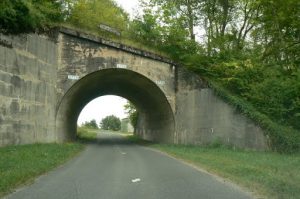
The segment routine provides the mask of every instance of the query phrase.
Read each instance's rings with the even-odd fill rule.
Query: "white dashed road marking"
[[[142,180],[139,178],[138,178],[131,180],[133,183],[140,182]]]

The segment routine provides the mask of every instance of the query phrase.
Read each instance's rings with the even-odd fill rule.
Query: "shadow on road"
[[[136,137],[136,136],[129,134],[114,133],[116,132],[109,133],[105,132],[106,133],[101,132],[99,133],[98,133],[96,138],[94,139],[79,139],[79,142],[86,144],[95,145],[109,146],[110,145],[148,145],[153,144],[152,142],[143,140]]]

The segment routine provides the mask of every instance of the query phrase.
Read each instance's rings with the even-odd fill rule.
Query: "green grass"
[[[76,155],[80,151],[84,148],[84,145],[75,143],[69,143],[65,144],[38,144],[18,146],[14,146],[4,147],[0,148],[0,197],[10,192],[14,189],[21,185],[32,182],[34,178],[52,169],[65,162]]]
[[[282,154],[271,152],[259,152],[236,150],[224,147],[217,147],[219,148],[176,145],[152,144],[148,142],[141,141],[131,136],[129,139],[138,143],[146,144],[148,146],[170,154],[170,155],[204,169],[219,176],[234,182],[261,196],[272,199],[293,199],[300,198],[300,154]]]
[[[78,137],[79,141],[86,142],[91,142],[95,141],[97,137],[97,133],[110,133],[112,132],[111,130],[95,129],[90,128],[86,127],[78,127],[77,130],[77,139]],[[117,134],[119,134],[125,136],[130,136],[130,138],[133,134],[133,133],[117,131],[113,132]]]
[[[77,130],[77,138],[81,141],[86,142],[93,141],[95,140],[97,136],[97,131],[98,133],[99,129],[93,129],[85,127],[78,127]]]
[[[101,31],[89,30],[82,28],[77,27],[69,23],[59,23],[61,24],[56,24],[56,26],[64,27],[66,28],[73,29],[73,30],[96,36],[109,40],[113,42],[118,43],[131,47],[144,51],[152,53],[159,56],[164,57],[168,59],[171,58],[166,53],[159,50],[158,49],[147,46],[144,44],[138,42],[124,37],[123,36],[119,37],[115,36],[109,36],[106,34],[101,34]]]

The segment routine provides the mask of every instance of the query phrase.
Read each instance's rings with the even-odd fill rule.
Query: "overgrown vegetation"
[[[271,120],[267,115],[260,112],[250,103],[238,96],[236,96],[224,89],[224,87],[219,85],[219,83],[214,82],[210,80],[210,85],[214,90],[216,94],[232,105],[238,110],[242,113],[246,115],[255,122],[263,128],[266,132],[271,142],[270,146],[273,151],[290,153],[293,152],[297,152],[300,148],[300,144],[299,140],[300,140],[299,130],[293,128],[288,126],[282,125]]]
[[[275,1],[263,0],[252,1],[248,0],[178,0],[174,1],[156,0],[141,0],[143,13],[132,20],[129,19],[128,14],[111,0],[69,0],[65,1],[17,0],[3,0],[0,4],[0,32],[18,32],[45,28],[58,23],[99,34],[106,37],[120,41],[130,41],[138,47],[145,46],[167,55],[186,67],[194,71],[209,81],[211,85],[223,98],[253,119],[265,129],[271,141],[271,147],[275,150],[285,152],[291,152],[300,150],[300,9],[300,0],[279,0]],[[121,36],[112,33],[99,28],[100,24],[108,25],[115,30],[120,32]]]
[[[25,183],[31,182],[34,178],[50,170],[63,163],[72,157],[76,154],[83,149],[83,145],[74,143],[69,143],[67,144],[39,144],[19,146],[14,146],[4,147],[0,148],[0,197],[8,193],[19,186]]]
[[[87,121],[82,124],[81,127],[84,127],[94,129],[98,129],[99,128],[95,119],[90,120],[92,121]]]
[[[0,32],[13,33],[18,33],[29,32],[35,30],[48,28],[55,24],[63,21],[65,15],[62,11],[62,6],[61,2],[57,1],[49,0],[1,0],[0,5]]]
[[[99,130],[92,127],[82,126],[81,127],[77,127],[77,138],[81,141],[85,142],[94,141],[97,137],[97,131],[99,131]]]
[[[299,21],[300,13],[300,2],[296,0],[282,0],[274,1],[260,0],[256,1],[244,0],[226,0],[222,1],[208,0],[192,0],[188,1],[182,0],[171,1],[155,0],[144,1],[144,14],[131,23],[132,37],[146,45],[155,46],[189,69],[199,74],[206,79],[217,93],[244,113],[253,119],[264,128],[271,141],[271,146],[274,150],[284,152],[298,151],[300,147],[300,80],[300,25]],[[201,32],[197,39],[195,35],[197,31]]]
[[[102,130],[106,130],[119,131],[121,128],[121,120],[117,117],[115,115],[112,115],[108,116],[102,119],[100,123],[100,126]]]
[[[235,150],[221,144],[215,144],[207,147],[191,146],[175,145],[157,144],[141,140],[134,136],[130,136],[129,139],[133,142],[145,145],[152,148],[165,152],[179,159],[192,164],[233,182],[246,188],[257,195],[272,199],[286,199],[284,198],[294,199],[299,198],[300,192],[300,173],[298,172],[300,165],[300,154],[298,153],[290,155],[271,152],[258,152],[239,150]]]
[[[139,115],[138,111],[134,105],[134,104],[129,101],[127,101],[127,102],[124,106],[124,110],[125,110],[127,115],[128,115],[130,122],[134,129],[136,128],[138,117],[138,113]]]
[[[96,0],[98,1],[90,0],[79,0],[73,1],[74,3],[70,10],[69,15],[66,22],[71,24],[77,27],[88,30],[95,31],[104,36],[109,37],[117,36],[110,32],[103,30],[98,26],[102,25],[106,25],[114,29],[118,32],[122,33],[126,30],[128,22],[128,14],[112,0]]]

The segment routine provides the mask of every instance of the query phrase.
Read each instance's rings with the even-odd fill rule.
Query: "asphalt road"
[[[5,198],[12,199],[243,199],[252,197],[238,188],[225,183],[210,175],[200,171],[186,164],[148,148],[131,144],[127,141],[122,136],[114,134],[102,133],[97,144],[91,144],[77,157],[61,167],[37,179],[34,184],[23,188]]]

